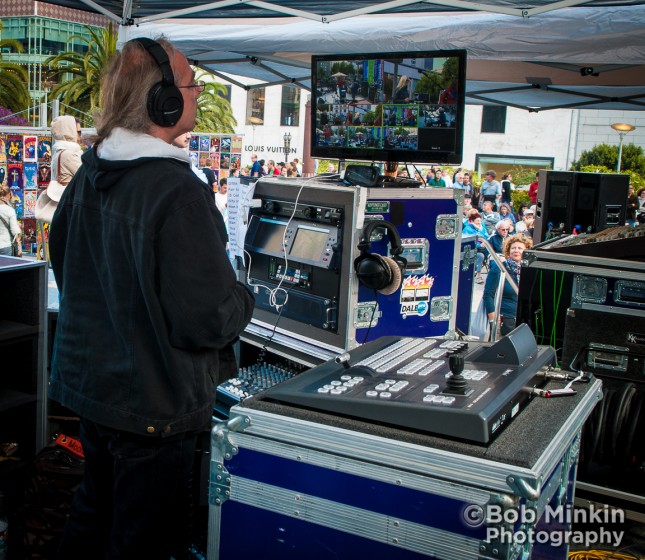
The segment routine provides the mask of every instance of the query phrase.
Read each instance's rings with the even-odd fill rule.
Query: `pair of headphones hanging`
[[[149,38],[140,37],[131,40],[142,46],[156,62],[162,73],[162,80],[154,85],[147,94],[147,112],[152,122],[157,125],[166,128],[174,126],[180,119],[183,113],[184,103],[182,94],[175,84],[174,77],[168,56],[161,44]]]
[[[364,228],[358,247],[362,253],[354,260],[354,268],[359,282],[366,287],[375,290],[384,295],[390,295],[394,293],[400,288],[407,265],[407,260],[399,255],[404,251],[398,231],[392,223],[382,220],[372,220]],[[370,236],[376,228],[385,228],[388,234],[390,249],[390,257],[370,252],[371,246]]]

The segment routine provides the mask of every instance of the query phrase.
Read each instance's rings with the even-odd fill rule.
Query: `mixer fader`
[[[462,439],[486,443],[516,416],[529,398],[532,388],[542,385],[546,381],[540,370],[555,363],[554,349],[536,346],[534,338],[527,325],[523,325],[495,344],[488,344],[448,340],[386,337],[376,340],[302,374],[269,390],[265,396],[270,399],[299,406]]]

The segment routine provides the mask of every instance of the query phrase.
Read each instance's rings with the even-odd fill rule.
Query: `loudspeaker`
[[[597,209],[594,224],[594,231],[599,231],[611,227],[625,225],[626,217],[626,207],[630,176],[623,174],[600,174],[599,188],[597,198]]]
[[[175,86],[173,73],[168,56],[164,48],[157,42],[148,38],[139,37],[131,40],[140,44],[151,56],[160,68],[162,75],[162,80],[154,85],[147,94],[147,113],[154,124],[165,128],[174,126],[182,116],[184,104],[183,97],[179,89]]]
[[[558,229],[562,223],[564,232],[571,233],[574,228],[579,232],[597,232],[611,227],[624,225],[626,214],[626,203],[629,181],[629,175],[549,171],[539,171],[537,210],[533,239],[536,244],[547,238],[551,227]]]
[[[558,228],[563,224],[566,231],[570,231],[572,216],[573,203],[575,192],[575,172],[560,172],[540,170],[538,181],[538,193],[536,207],[533,239],[536,244],[543,241],[551,227]]]
[[[401,285],[407,264],[407,260],[400,256],[403,251],[400,237],[396,228],[392,223],[382,220],[369,221],[363,230],[361,239],[358,246],[362,253],[354,260],[354,268],[360,283],[368,288],[375,290],[385,295],[390,295],[397,291]],[[391,258],[377,254],[370,253],[371,245],[370,236],[376,228],[383,228],[387,230],[390,247]]]

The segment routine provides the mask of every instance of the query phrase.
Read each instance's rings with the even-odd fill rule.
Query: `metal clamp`
[[[209,505],[220,506],[231,497],[231,476],[223,464],[211,461],[210,477],[209,482]]]

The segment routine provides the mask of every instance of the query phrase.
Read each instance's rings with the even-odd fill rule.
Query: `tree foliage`
[[[22,45],[17,41],[10,39],[0,40],[0,105],[10,109],[11,113],[17,113],[26,110],[31,104],[31,99],[27,85],[28,81],[28,74],[24,67],[18,64],[3,60],[2,53],[8,49],[14,50],[19,53],[22,52]],[[0,20],[0,31],[2,31],[3,24]]]
[[[100,98],[101,78],[110,61],[116,52],[118,34],[109,23],[108,29],[95,29],[87,27],[89,37],[78,35],[71,36],[70,40],[77,39],[86,45],[87,49],[84,55],[72,50],[66,51],[47,59],[46,63],[53,71],[53,78],[59,82],[52,90],[51,95],[59,98],[67,105],[88,114],[99,108]],[[73,77],[67,80],[68,75]]]
[[[237,122],[233,115],[231,106],[229,102],[224,96],[227,92],[226,86],[217,82],[207,81],[205,90],[198,96],[198,107],[196,124],[194,130],[198,132],[227,133],[233,133]],[[202,80],[207,74],[203,72],[196,76],[196,80]]]
[[[576,171],[581,171],[586,167],[603,167],[609,170],[615,170],[617,166],[618,154],[618,146],[605,144],[600,144],[595,146],[590,150],[583,151],[578,160],[572,164],[571,170]],[[633,171],[639,175],[645,177],[645,156],[642,147],[631,144],[623,145],[621,163],[621,172]]]

